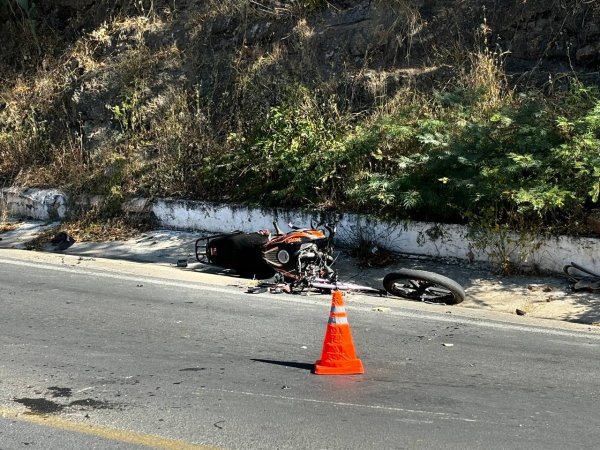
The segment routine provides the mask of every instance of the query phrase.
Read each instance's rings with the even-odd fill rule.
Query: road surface
[[[458,316],[452,306],[422,311],[404,303],[375,299],[385,307],[378,309],[354,296],[347,298],[348,313],[357,352],[367,370],[363,376],[316,376],[310,370],[320,355],[330,305],[328,296],[249,295],[237,288],[154,278],[149,264],[142,275],[133,275],[61,264],[39,263],[0,255],[0,449],[131,448],[326,448],[330,449],[401,448],[431,449],[500,448],[595,448],[600,440],[600,335],[583,326],[567,329],[522,325],[491,317],[485,320]]]

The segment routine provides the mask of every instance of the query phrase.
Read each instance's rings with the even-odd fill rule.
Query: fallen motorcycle
[[[301,228],[290,225],[291,230],[285,234],[274,222],[275,233],[267,230],[251,233],[237,231],[200,238],[196,240],[195,247],[196,258],[199,262],[235,270],[240,276],[263,280],[257,288],[252,288],[249,292],[258,292],[262,289],[277,292],[299,293],[307,289],[315,289],[326,293],[334,289],[357,291],[381,295],[389,294],[413,300],[435,303],[457,304],[463,301],[465,297],[464,289],[454,280],[439,274],[421,270],[403,269],[387,274],[383,280],[384,289],[339,281],[333,266],[335,262],[333,241],[336,231],[336,224],[327,223],[311,224],[311,228]]]

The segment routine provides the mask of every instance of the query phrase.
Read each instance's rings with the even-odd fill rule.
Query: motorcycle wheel
[[[466,295],[463,288],[455,281],[449,278],[439,274],[427,271],[406,269],[400,269],[399,271],[387,274],[383,280],[383,284],[386,291],[392,295],[414,300],[433,303],[444,303],[449,305],[461,303],[465,299]]]

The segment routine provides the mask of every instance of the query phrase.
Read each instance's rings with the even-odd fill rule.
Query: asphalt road
[[[581,331],[534,327],[500,321],[469,319],[441,306],[439,313],[394,307],[381,313],[359,302],[347,302],[356,349],[367,370],[363,376],[316,376],[309,370],[320,355],[329,309],[329,298],[245,294],[234,288],[152,278],[152,266],[144,277],[6,258],[0,251],[0,449],[135,448],[329,448],[458,448],[596,448],[600,439],[600,334]]]

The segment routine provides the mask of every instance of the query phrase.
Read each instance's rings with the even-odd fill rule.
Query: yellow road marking
[[[6,408],[0,408],[0,418],[10,419],[77,433],[89,435],[101,438],[163,450],[218,450],[217,447],[190,443],[184,441],[166,438],[154,435],[83,423],[54,416],[26,414]]]

